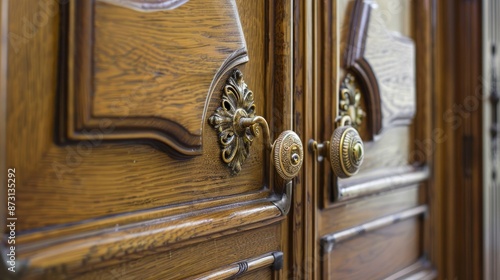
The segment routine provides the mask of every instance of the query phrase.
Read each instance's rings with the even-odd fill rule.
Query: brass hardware
[[[272,145],[271,142],[269,126],[267,122],[263,117],[255,115],[255,107],[254,103],[253,92],[249,90],[243,79],[243,75],[239,70],[235,70],[231,76],[229,77],[223,90],[221,105],[209,119],[210,124],[218,131],[221,150],[222,159],[231,169],[234,174],[240,173],[242,164],[248,156],[253,139],[259,135],[262,127],[266,147],[272,154],[272,160],[278,174],[285,180],[290,180],[298,174],[303,162],[303,147],[300,138],[295,132],[288,130],[281,133]]]
[[[323,143],[319,143],[313,139],[309,141],[311,149],[315,151],[322,156],[328,155],[331,167],[334,172],[338,177],[343,178],[351,177],[357,173],[363,161],[364,155],[364,147],[363,142],[356,128],[360,126],[366,114],[360,106],[361,94],[359,87],[355,84],[355,77],[351,74],[347,74],[342,83],[340,89],[339,114],[338,122],[339,126],[333,133],[329,141]]]
[[[313,139],[309,141],[311,149],[315,151],[320,155],[324,156],[328,155],[332,169],[337,176],[341,178],[346,178],[355,175],[359,170],[364,158],[364,144],[357,130],[351,126],[351,119],[349,115],[345,115],[340,118],[340,126],[335,129],[329,141],[325,141],[324,143],[319,143]]]
[[[349,73],[344,79],[340,87],[339,113],[341,117],[349,116],[352,121],[351,125],[355,128],[359,128],[362,122],[366,115],[360,106],[361,98],[361,94],[360,90],[355,81],[355,77]]]

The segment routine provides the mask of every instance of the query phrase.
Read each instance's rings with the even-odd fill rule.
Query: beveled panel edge
[[[279,222],[284,218],[280,210],[267,199],[246,203],[242,203],[229,207],[215,207],[211,209],[205,209],[189,213],[184,213],[171,217],[162,218],[99,230],[63,239],[42,240],[31,244],[22,244],[17,247],[16,262],[26,265],[20,268],[22,275],[40,276],[49,273],[82,273],[92,269],[107,267],[111,261],[114,264],[132,260],[141,257],[141,254],[149,254],[182,247],[216,237],[224,236],[238,232]]]
[[[335,202],[349,200],[375,194],[423,182],[429,178],[430,174],[429,168],[426,166],[420,167],[416,167],[408,165],[403,167],[387,169],[385,173],[378,172],[374,175],[370,176],[365,176],[360,178],[356,177],[343,181],[339,180],[337,187],[338,189]]]
[[[420,280],[435,279],[437,276],[437,271],[432,266],[430,262],[424,257],[423,257],[413,264],[383,279],[386,280],[409,279],[416,280]]]
[[[335,245],[339,243],[353,238],[365,233],[369,233],[378,229],[392,225],[407,219],[415,217],[427,212],[428,208],[427,205],[422,205],[412,208],[393,214],[382,217],[350,228],[333,233],[325,235],[321,238],[321,245],[323,254],[327,254],[332,251]]]
[[[281,270],[283,266],[283,252],[279,251],[271,252],[257,257],[244,260],[222,267],[216,270],[211,271],[191,277],[186,278],[190,280],[209,279],[232,279],[236,277],[242,276],[242,275],[262,268],[269,267],[273,269],[274,271]]]
[[[190,0],[97,0],[97,1],[111,4],[123,7],[142,12],[151,12],[168,10],[172,10],[181,6]]]

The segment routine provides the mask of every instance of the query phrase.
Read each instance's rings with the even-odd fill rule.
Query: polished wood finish
[[[480,70],[480,0],[462,1],[411,0],[401,4],[372,6],[376,1],[322,0],[318,1],[178,0],[45,0],[36,5],[27,0],[2,1],[0,7],[2,45],[0,51],[0,140],[1,168],[17,168],[16,214],[19,219],[16,228],[17,275],[8,274],[3,252],[0,275],[24,279],[228,279],[402,279],[481,279],[481,222],[480,107],[469,111]],[[304,145],[304,165],[298,176],[287,183],[276,174],[262,137],[256,137],[240,173],[234,175],[221,159],[217,133],[207,120],[221,103],[223,85],[235,68],[241,71],[255,98],[256,112],[268,121],[273,140],[284,130],[295,130]],[[334,176],[329,163],[306,146],[310,139],[328,140],[338,124],[340,83],[348,72],[361,76],[362,109],[369,113],[359,130],[366,146],[365,163],[353,178],[341,179]],[[5,230],[0,252],[7,250],[6,211],[2,205],[0,224]]]
[[[318,235],[322,236],[356,226],[375,219],[412,208],[417,207],[420,203],[418,198],[419,190],[418,186],[414,186],[382,194],[353,202],[346,202],[336,207],[327,209],[321,212],[318,223],[320,225]],[[334,220],[330,217],[336,217]],[[393,203],[386,203],[390,201]]]
[[[110,279],[110,277],[122,277],[126,279],[148,278],[157,279],[184,279],[188,277],[195,277],[198,275],[220,271],[227,266],[236,263],[257,258],[279,250],[280,245],[278,240],[270,237],[280,233],[280,227],[275,225],[258,229],[244,231],[240,234],[217,237],[204,242],[199,242],[176,249],[167,249],[161,253],[155,252],[145,252],[139,254],[140,258],[134,258],[126,257],[126,262],[115,262],[111,263],[107,266],[97,264],[93,264],[89,271],[77,273],[72,279]],[[272,270],[270,266],[259,270]],[[245,274],[251,274],[250,271]]]
[[[425,16],[430,17],[432,10],[426,8],[429,3],[414,0],[395,11],[395,7],[390,5],[371,6],[368,1],[343,1],[339,5],[337,20],[330,23],[340,31],[341,43],[340,56],[344,58],[343,68],[339,68],[336,74],[339,80],[350,71],[361,77],[362,109],[368,112],[366,123],[374,122],[373,112],[391,107],[387,103],[404,101],[379,92],[379,102],[374,102],[373,89],[369,84],[384,87],[393,82],[399,83],[406,95],[405,104],[400,111],[392,109],[393,114],[403,116],[396,122],[389,121],[391,114],[384,113],[388,118],[384,128],[380,118],[380,131],[374,134],[373,125],[364,124],[359,128],[365,143],[365,160],[358,174],[351,178],[339,179],[326,176],[317,186],[323,193],[324,207],[319,209],[317,221],[318,233],[315,241],[329,249],[334,241],[347,234],[350,239],[344,244],[364,244],[364,247],[351,247],[339,253],[336,245],[324,256],[318,251],[318,262],[322,278],[377,279],[394,275],[409,275],[432,277],[436,275],[433,264],[428,261],[427,246],[430,229],[429,218],[413,220],[410,216],[410,221],[391,224],[407,214],[421,214],[428,209],[430,181],[432,177],[432,158],[415,156],[421,147],[420,139],[427,139],[431,124],[427,121],[420,123],[412,117],[424,114],[432,100],[428,90],[432,80],[432,71],[424,71],[431,59],[430,40],[430,30],[419,31],[418,26],[410,24]],[[396,17],[401,13],[407,13],[411,18],[399,23],[406,36],[394,34],[381,24],[392,13]],[[390,61],[377,60],[384,51],[398,53],[408,62],[390,67]],[[373,231],[388,233],[387,238],[402,238],[386,243],[380,241],[372,243],[366,242]],[[396,52],[394,44],[382,43],[385,38],[389,41],[401,37],[407,45]],[[367,252],[378,252],[382,247],[385,251],[371,261],[363,261]],[[430,263],[421,269],[404,270],[415,263]],[[365,71],[353,70],[353,64],[365,61]],[[336,118],[336,112],[331,110],[324,115],[325,122]],[[379,77],[382,72],[386,74],[402,66],[398,74]],[[372,73],[373,79],[366,78],[367,72]],[[370,55],[373,65],[366,64]],[[403,232],[412,237],[404,240]],[[372,36],[367,36],[371,27]],[[366,42],[372,38],[372,45]],[[433,119],[427,115],[424,120]],[[417,43],[417,38],[425,41]],[[334,97],[339,92],[331,92]],[[332,128],[324,127],[331,132]],[[379,76],[375,75],[377,68]],[[424,63],[417,61],[421,58]],[[349,28],[345,28],[347,21]],[[400,79],[395,77],[408,77]]]
[[[419,260],[419,261],[405,268],[390,276],[385,278],[385,280],[409,279],[421,279],[419,280],[435,279],[437,276],[437,271],[431,268],[430,264],[424,260]]]
[[[373,3],[361,1],[354,1],[350,17],[350,27],[348,40],[344,55],[343,67],[357,75],[364,90],[363,98],[366,98],[368,114],[366,119],[370,132],[370,139],[377,136],[385,129],[396,126],[402,126],[410,124],[415,114],[416,107],[415,98],[415,49],[414,42],[409,38],[398,34],[390,33],[378,8],[372,8]]]
[[[2,50],[8,53],[8,61],[2,60],[8,76],[7,92],[17,92],[7,96],[7,134],[6,165],[21,170],[16,190],[19,203],[15,213],[24,220],[17,227],[18,274],[28,278],[86,278],[105,277],[117,267],[121,276],[135,270],[128,264],[156,256],[147,272],[150,277],[182,278],[215,270],[225,265],[282,249],[287,252],[287,225],[284,221],[290,196],[284,196],[285,182],[275,178],[262,139],[257,137],[240,174],[234,177],[222,162],[216,134],[209,126],[206,116],[220,104],[221,89],[232,68],[252,58],[256,62],[238,66],[246,75],[246,81],[255,94],[256,110],[272,123],[272,134],[292,128],[291,99],[291,48],[283,48],[291,42],[291,6],[290,2],[270,3],[263,1],[190,1],[171,9],[145,12],[99,1],[85,0],[54,5],[48,21],[38,27],[37,34],[22,45],[3,45]],[[11,33],[24,34],[23,16],[44,12],[49,2],[33,7],[27,2],[19,1],[9,7],[8,25]],[[207,244],[222,238],[226,247],[237,249],[241,239],[252,245],[241,249],[243,253],[227,259],[228,250],[205,248],[203,258],[196,262],[188,257],[194,252],[191,246]],[[108,105],[116,101],[121,109],[129,98],[134,108],[125,116]],[[183,136],[178,124],[192,131],[199,140],[192,142]],[[184,265],[177,265],[178,259],[167,257],[173,249],[185,257]],[[155,127],[155,122],[164,128],[150,130],[161,134],[162,139],[148,136],[144,131]],[[161,258],[163,267],[172,267],[159,274],[156,266]],[[38,137],[27,137],[26,127]],[[210,37],[212,41],[203,43],[204,36]],[[135,95],[135,89],[141,89],[141,96]],[[140,126],[131,123],[142,118]],[[89,130],[90,135],[74,133]],[[115,22],[129,24],[127,29]],[[267,275],[268,270],[254,272]],[[175,126],[164,126],[166,120]],[[282,275],[283,268],[274,274]]]
[[[427,211],[427,205],[422,205],[420,206],[409,209],[390,215],[382,217],[376,219],[351,228],[344,229],[344,230],[328,234],[322,237],[322,247],[324,253],[328,253],[332,251],[337,244],[364,234],[372,232],[410,218],[413,218]]]
[[[481,122],[482,114],[481,102],[483,98],[482,93],[482,78],[481,1],[472,1],[436,1],[436,28],[434,55],[435,78],[434,93],[445,92],[450,94],[435,94],[436,112],[435,127],[444,131],[444,138],[435,144],[435,173],[436,193],[435,210],[435,244],[442,247],[436,253],[434,259],[441,279],[463,278],[468,279],[483,279],[482,230],[482,211],[483,207],[482,194],[482,140],[483,134]]]
[[[224,279],[240,277],[240,276],[256,270],[271,266],[273,270],[281,270],[283,252],[274,252],[272,253],[266,254],[255,258],[232,264],[218,270],[198,275],[190,279]]]
[[[396,224],[390,227],[383,228],[373,233],[368,233],[358,238],[339,244],[329,253],[324,256],[322,261],[324,273],[323,279],[381,279],[414,263],[420,255],[419,234],[420,223],[414,219]]]
[[[170,11],[144,13],[99,2],[80,1],[70,6],[69,19],[68,41],[67,96],[61,95],[68,104],[62,118],[67,118],[67,137],[71,140],[89,140],[98,141],[110,139],[133,140],[137,139],[152,140],[167,145],[179,153],[187,155],[202,154],[202,130],[205,124],[209,101],[220,79],[236,66],[248,61],[245,39],[241,29],[236,4],[232,1],[193,1]],[[213,28],[213,26],[223,26],[226,28]],[[170,34],[166,38],[161,34]]]

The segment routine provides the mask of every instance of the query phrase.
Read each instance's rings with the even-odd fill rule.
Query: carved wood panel
[[[370,138],[375,137],[390,127],[399,126],[407,126],[411,123],[416,111],[416,90],[415,73],[416,69],[415,46],[411,39],[388,29],[375,1],[355,1],[353,5],[348,40],[344,55],[344,67],[359,76],[359,80],[364,88],[364,96],[369,115],[366,119],[370,132]]]
[[[99,138],[117,140],[152,140],[164,145],[183,155],[200,155],[202,146],[202,129],[205,122],[208,103],[216,85],[226,72],[238,65],[248,61],[246,45],[237,9],[234,1],[209,0],[205,1],[193,1],[180,5],[187,1],[95,1],[79,1],[70,14],[70,23],[67,66],[68,82],[67,95],[62,103],[67,103],[67,109],[62,111],[67,119],[67,137],[71,140],[95,140]],[[97,136],[92,132],[97,130],[106,131]],[[147,7],[148,12],[141,11]],[[106,2],[120,5],[111,5]]]
[[[324,279],[373,279],[384,278],[397,279],[401,276],[414,275],[436,276],[435,272],[427,260],[428,248],[423,245],[427,240],[430,229],[426,220],[429,211],[428,188],[427,183],[431,175],[430,170],[426,165],[412,159],[415,143],[430,126],[429,122],[416,122],[417,105],[420,117],[430,103],[430,90],[425,84],[431,82],[432,75],[425,67],[425,60],[432,58],[427,41],[417,42],[418,38],[426,40],[430,29],[418,29],[417,19],[431,15],[430,10],[426,10],[427,14],[418,14],[430,3],[425,1],[386,1],[364,0],[343,0],[335,2],[337,15],[332,16],[331,26],[339,47],[337,53],[341,59],[331,77],[336,80],[337,88],[322,94],[331,96],[324,99],[319,97],[319,106],[325,100],[334,99],[334,109],[326,109],[321,116],[320,125],[335,120],[339,123],[340,116],[349,115],[352,120],[349,124],[359,130],[364,142],[364,161],[358,173],[350,178],[339,178],[330,170],[328,161],[319,157],[320,177],[318,188],[322,191],[323,207],[319,206],[315,213],[317,230],[315,242],[319,244],[316,253],[319,259],[315,264]],[[333,124],[322,128],[328,138],[337,126]],[[321,87],[326,88],[331,79],[320,80]],[[350,99],[345,98],[348,90]]]
[[[390,7],[379,5],[379,1],[349,1],[345,11],[349,16],[349,28],[344,30],[346,43],[343,53],[343,65],[345,72],[342,77],[355,77],[353,85],[361,95],[356,107],[363,114],[356,114],[362,118],[354,120],[354,125],[359,129],[365,143],[365,160],[356,176],[345,179],[335,178],[330,196],[333,201],[351,199],[417,183],[429,177],[428,169],[411,167],[415,153],[412,147],[412,123],[417,109],[416,66],[416,48],[413,39],[387,27],[388,13],[394,12]],[[400,29],[409,29],[409,21],[399,23]],[[400,13],[407,13],[409,6],[403,9],[401,4]],[[339,102],[339,110],[342,112],[343,98]]]
[[[271,123],[273,134],[291,128],[291,2],[231,0],[163,1],[108,1],[74,0],[60,5],[60,9],[30,42],[28,47],[17,50],[8,45],[8,60],[0,61],[9,76],[7,102],[20,110],[7,120],[7,165],[24,170],[16,190],[17,199],[23,202],[15,210],[24,221],[17,226],[19,271],[34,278],[73,277],[97,270],[102,272],[111,266],[120,265],[118,273],[134,271],[127,263],[146,256],[165,265],[148,267],[149,275],[158,276],[156,272],[166,266],[174,268],[178,261],[167,256],[175,250],[186,258],[199,243],[201,248],[211,248],[212,242],[227,242],[221,251],[205,250],[207,263],[184,261],[185,276],[215,271],[223,265],[257,259],[264,254],[281,250],[287,244],[285,216],[291,199],[280,192],[285,182],[274,179],[269,167],[269,156],[261,136],[255,139],[240,173],[234,176],[221,160],[217,132],[212,129],[207,119],[220,106],[222,91],[229,75],[237,68],[245,74],[245,81],[255,94],[256,111]],[[20,0],[18,5],[10,5],[8,21],[15,32],[22,31],[22,17],[37,10],[26,0]],[[270,273],[271,267],[266,265],[248,273]],[[164,148],[175,151],[181,158],[165,154]],[[136,8],[134,3],[160,4]],[[169,277],[175,273],[174,269],[163,272]],[[180,4],[165,7],[166,2]],[[239,252],[229,258],[226,253]],[[51,131],[57,132],[57,142]],[[0,265],[0,275],[6,269]]]

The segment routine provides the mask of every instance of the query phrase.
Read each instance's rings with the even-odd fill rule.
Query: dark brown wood
[[[437,185],[435,206],[437,210],[435,223],[436,243],[442,246],[435,256],[440,279],[462,278],[467,279],[482,279],[482,268],[482,208],[482,140],[483,134],[481,122],[482,114],[482,76],[481,1],[473,1],[437,1],[435,45],[434,53],[435,81],[436,127],[444,130],[446,138],[436,144],[436,154],[435,181]],[[450,94],[439,94],[444,91]]]
[[[317,88],[317,78],[315,60],[316,62],[315,48],[334,48],[337,44],[325,45],[315,43],[318,25],[312,22],[312,18],[320,20],[322,15],[328,16],[334,6],[328,1],[309,1],[293,0],[294,9],[293,13],[294,21],[293,33],[294,51],[293,55],[294,69],[293,101],[294,107],[294,130],[300,135],[305,147],[308,140],[317,137],[318,129],[317,125],[318,101],[319,92]],[[296,186],[294,197],[294,206],[292,214],[289,219],[289,227],[292,231],[290,242],[293,254],[288,272],[289,277],[298,279],[303,278],[317,279],[319,272],[315,258],[317,249],[315,237],[315,221],[318,199],[318,193],[315,187],[318,176],[317,166],[312,150],[305,148],[304,154],[304,163],[302,171],[295,180]],[[324,14],[317,11],[321,6],[326,9]],[[334,61],[325,60],[325,63],[334,63]]]

